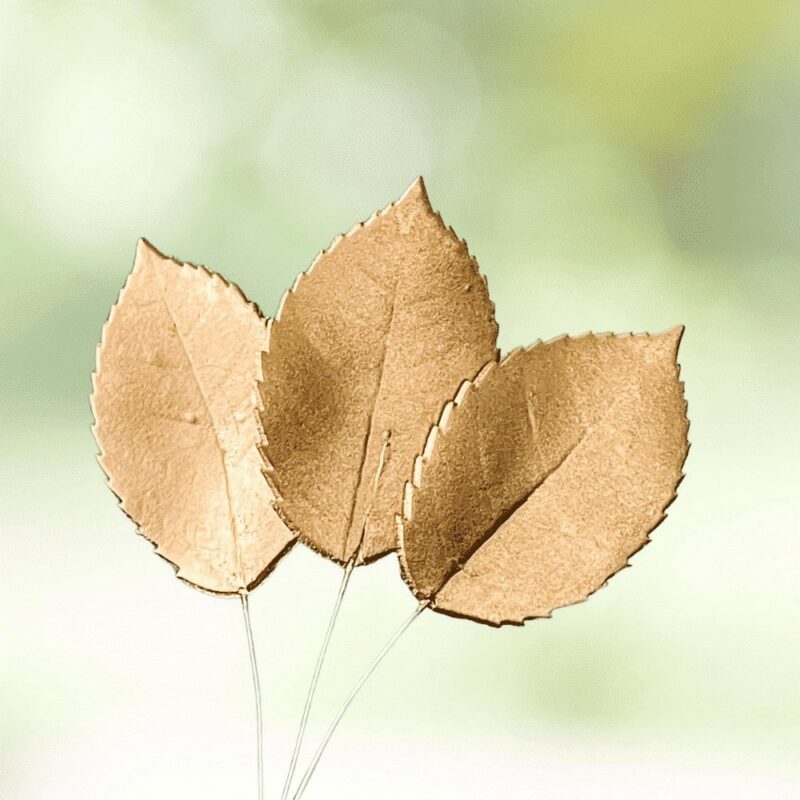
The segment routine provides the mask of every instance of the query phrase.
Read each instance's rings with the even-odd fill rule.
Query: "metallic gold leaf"
[[[487,361],[496,358],[494,311],[485,282],[467,248],[431,208],[421,178],[398,201],[334,241],[284,297],[276,319],[269,323],[269,347],[262,360],[263,380],[260,386],[267,472],[277,496],[277,510],[306,544],[339,563],[371,561],[395,548],[394,516],[400,510],[404,480],[444,402],[464,378],[472,377]]]
[[[660,335],[588,335],[574,339],[566,337],[513,352],[499,363],[490,363],[473,382],[465,382],[432,431],[406,488],[403,514],[398,520],[402,572],[415,594],[438,611],[497,625],[550,615],[555,608],[582,601],[622,567],[643,546],[673,500],[688,447],[686,409],[676,359],[682,328],[674,328]]]
[[[167,259],[142,239],[138,245],[134,268],[105,326],[98,352],[92,399],[100,461],[123,508],[156,547],[156,552],[175,566],[178,577],[199,588],[216,593],[231,594],[256,587],[295,539],[276,514],[258,450],[259,433],[255,387],[261,352],[267,345],[266,321],[236,287],[205,269]]]

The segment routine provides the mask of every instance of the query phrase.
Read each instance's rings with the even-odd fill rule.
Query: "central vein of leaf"
[[[393,288],[390,307],[385,326],[385,333],[383,339],[383,348],[378,366],[378,377],[375,390],[371,399],[362,450],[358,480],[355,486],[349,516],[342,560],[346,561],[354,556],[358,557],[364,542],[367,521],[366,516],[359,521],[355,516],[364,489],[373,493],[377,493],[378,479],[368,484],[366,478],[368,471],[368,458],[371,442],[375,433],[375,412],[379,402],[384,382],[386,360],[390,347],[396,312],[399,276]],[[367,502],[367,506],[371,508],[371,502]],[[356,541],[351,541],[356,537]]]
[[[214,435],[217,451],[219,455],[228,507],[228,515],[231,527],[237,575],[237,580],[241,588],[245,588],[239,543],[239,533],[230,490],[229,478],[225,452],[206,393],[204,391],[188,346],[178,324],[176,316],[169,304],[167,297],[166,286],[162,286],[162,297],[165,307],[174,327],[189,367],[189,369],[208,415],[210,427]]]
[[[478,537],[466,551],[461,555],[456,564],[444,577],[430,597],[435,597],[458,574],[463,571],[468,563],[484,545],[488,543],[505,523],[539,490],[552,475],[558,471],[575,452],[579,446],[606,422],[626,393],[622,393],[616,398],[595,424],[582,430],[560,459],[544,471],[538,480],[531,485],[529,489],[500,513],[482,535]],[[528,405],[529,424],[534,443],[541,458],[541,450],[537,437],[538,428],[533,411]]]

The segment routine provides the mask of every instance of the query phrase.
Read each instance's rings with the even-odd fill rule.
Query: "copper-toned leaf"
[[[398,520],[402,573],[416,595],[439,611],[496,625],[549,615],[556,608],[583,600],[623,567],[661,521],[676,491],[687,449],[686,407],[675,358],[682,329],[676,328],[659,335],[588,335],[574,339],[566,337],[513,352],[501,362],[489,364],[473,382],[466,382],[432,431],[406,488],[403,515]]]
[[[175,566],[179,577],[200,588],[224,595],[256,586],[295,539],[276,514],[258,450],[259,435],[255,384],[267,338],[265,321],[236,287],[202,268],[165,258],[145,241],[139,241],[134,268],[106,324],[98,351],[92,403],[101,463],[124,509],[161,555]]]
[[[284,298],[276,319],[270,322],[269,347],[263,358],[262,421],[266,437],[264,452],[269,476],[278,497],[277,509],[306,543],[337,562],[369,561],[395,549],[394,517],[401,507],[403,482],[442,406],[464,378],[473,377],[486,362],[496,357],[496,326],[486,284],[466,246],[431,208],[420,178],[399,201],[337,239],[318,258]]]

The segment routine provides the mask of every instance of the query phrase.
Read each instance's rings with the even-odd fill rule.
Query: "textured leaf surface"
[[[474,382],[465,383],[430,434],[406,490],[403,515],[398,521],[402,571],[416,595],[440,611],[497,625],[548,615],[556,608],[583,600],[626,564],[629,557],[643,546],[673,499],[687,450],[686,408],[675,358],[682,329],[676,328],[659,335],[588,335],[574,339],[566,337],[513,352],[501,362],[488,365]]]
[[[167,259],[144,241],[139,241],[134,268],[106,324],[98,354],[92,401],[100,461],[123,508],[162,556],[176,566],[178,577],[200,588],[217,593],[233,593],[256,586],[295,539],[276,514],[258,450],[259,435],[255,384],[267,335],[265,320],[236,287],[202,268]]]
[[[466,247],[432,210],[420,178],[400,200],[336,240],[327,252],[323,252],[284,298],[276,319],[270,323],[269,346],[262,362],[264,381],[260,386],[267,470],[278,497],[278,510],[308,545],[339,562],[372,560],[396,548],[395,515],[401,508],[403,483],[441,408],[463,379],[473,377],[486,362],[496,358],[496,325],[486,285]]]

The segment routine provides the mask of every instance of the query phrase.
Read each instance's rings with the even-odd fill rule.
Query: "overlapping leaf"
[[[398,521],[402,573],[416,595],[439,611],[496,625],[549,615],[555,608],[583,600],[626,564],[629,557],[644,545],[674,496],[687,450],[685,405],[675,357],[682,329],[675,328],[660,335],[589,335],[575,339],[566,337],[512,353],[501,362],[488,365],[473,383],[465,383],[430,435],[406,491],[403,514]]]
[[[272,508],[272,494],[263,476],[258,446],[255,387],[261,351],[267,346],[266,322],[235,286],[204,269],[165,258],[145,241],[140,241],[132,273],[106,323],[98,352],[92,404],[95,417],[94,432],[101,451],[100,461],[123,508],[156,547],[156,551],[175,566],[179,577],[198,587],[215,593],[230,594],[255,587],[295,539]]]
[[[486,285],[465,246],[432,210],[420,178],[399,201],[336,240],[298,280],[271,324],[260,392],[268,474],[278,496],[277,509],[306,543],[337,562],[369,561],[395,549],[395,516],[401,507],[403,482],[442,406],[462,380],[473,376],[488,361],[496,358],[496,327]]]

